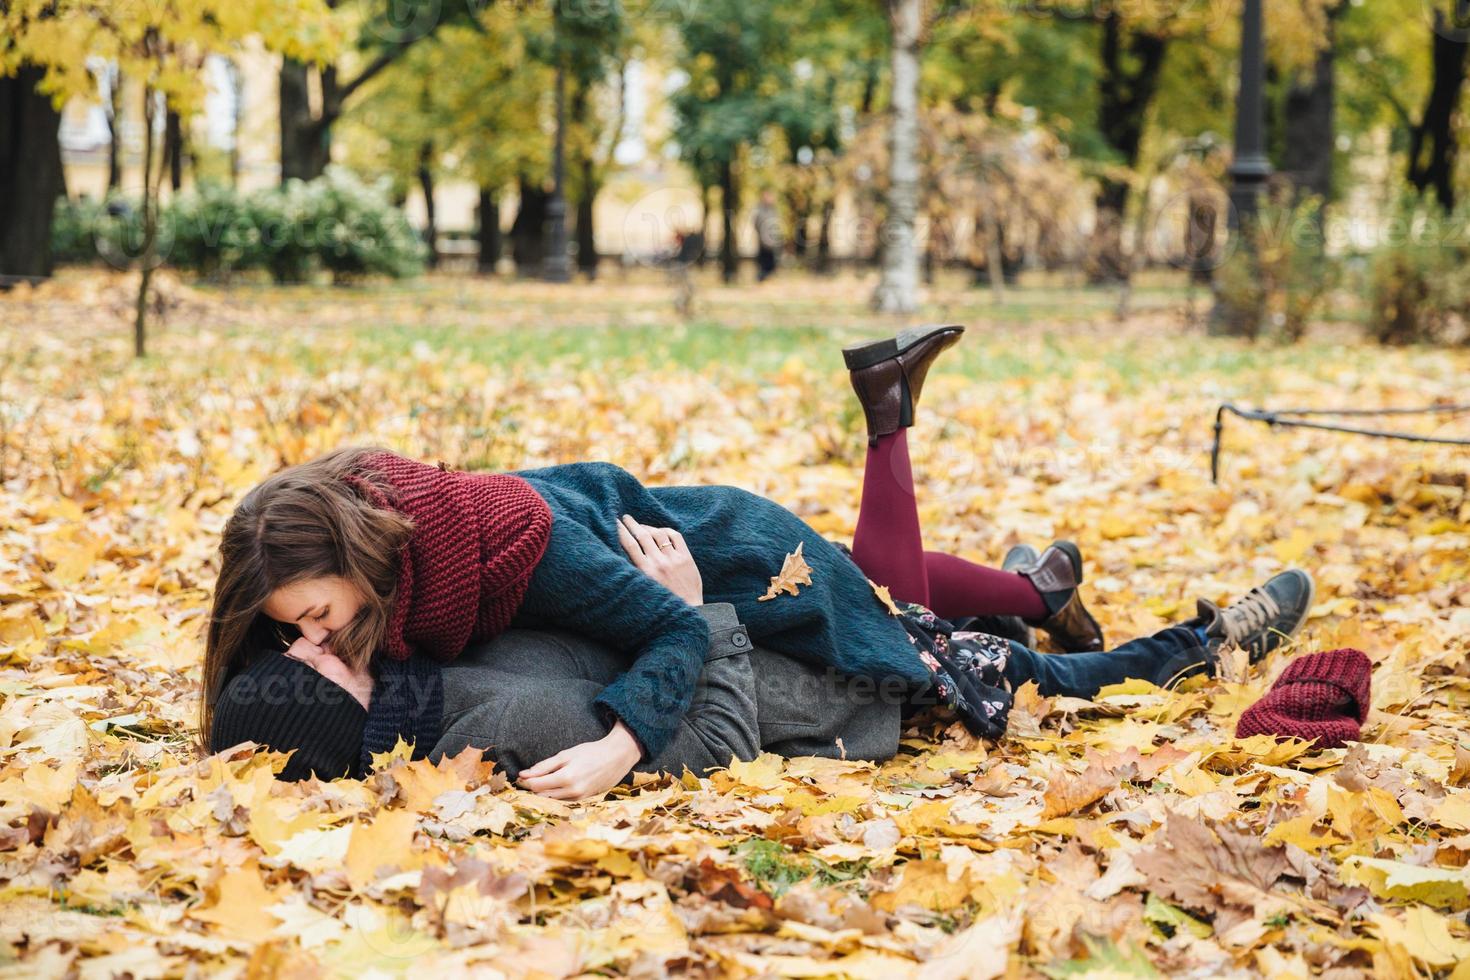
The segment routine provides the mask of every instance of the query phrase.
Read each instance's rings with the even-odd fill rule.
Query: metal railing
[[[1448,404],[1411,408],[1361,409],[1247,409],[1225,402],[1217,411],[1214,426],[1214,439],[1211,454],[1211,482],[1218,483],[1225,415],[1229,413],[1245,420],[1263,422],[1272,427],[1295,427],[1422,443],[1470,446],[1470,438],[1435,436],[1315,421],[1311,417],[1372,417],[1470,413],[1470,404]]]

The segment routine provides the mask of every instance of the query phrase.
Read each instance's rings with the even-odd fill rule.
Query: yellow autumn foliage
[[[943,723],[905,729],[900,754],[887,762],[762,756],[710,775],[648,775],[594,803],[564,804],[521,791],[473,753],[435,765],[389,751],[364,781],[278,783],[281,756],[238,747],[201,760],[194,744],[199,668],[220,527],[242,494],[268,472],[346,442],[376,442],[463,468],[506,469],[606,458],[655,483],[731,483],[778,500],[837,540],[854,529],[865,440],[837,348],[892,328],[863,309],[854,279],[769,281],[759,292],[707,288],[708,323],[672,323],[666,285],[648,276],[577,286],[430,279],[406,290],[197,290],[163,277],[170,314],[148,361],[133,362],[123,322],[130,282],[110,275],[79,274],[0,295],[0,933],[9,969],[28,975],[456,975],[477,970],[550,976],[678,972],[797,976],[1256,975],[1470,973],[1470,671],[1470,462],[1463,453],[1298,431],[1228,430],[1222,484],[1207,479],[1209,424],[1219,400],[1322,405],[1406,405],[1461,397],[1470,354],[1311,341],[1285,352],[1199,337],[1170,312],[1116,322],[1109,305],[1068,293],[1066,316],[997,322],[983,294],[936,285],[934,301],[972,328],[930,375],[911,442],[928,547],[995,562],[1010,544],[1072,537],[1087,555],[1086,599],[1114,641],[1192,614],[1196,597],[1225,602],[1290,561],[1315,572],[1319,602],[1299,641],[1233,680],[1114,685],[1087,701],[1017,691],[1010,738],[987,744]],[[1376,665],[1365,741],[1339,750],[1234,735],[1235,721],[1297,652],[1360,647]],[[792,542],[771,541],[771,569],[792,554]]]

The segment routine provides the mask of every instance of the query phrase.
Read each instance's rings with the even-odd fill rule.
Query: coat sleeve
[[[615,551],[583,525],[557,515],[546,550],[533,575],[520,613],[538,624],[568,629],[599,641],[634,658],[630,668],[602,690],[594,703],[609,725],[620,718],[638,738],[646,759],[664,749],[691,704],[709,644],[709,629],[703,616],[671,591],[633,566],[625,554]]]
[[[400,737],[413,744],[411,759],[426,758],[439,739],[443,707],[443,683],[440,665],[425,655],[414,653],[406,661],[384,656],[380,659],[368,710],[359,762],[359,775],[371,770],[372,755],[392,750]]]

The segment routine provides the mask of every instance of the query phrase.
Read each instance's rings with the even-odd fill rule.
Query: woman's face
[[[298,581],[274,590],[262,608],[266,615],[279,622],[297,625],[305,639],[321,646],[336,631],[346,626],[357,614],[363,604],[363,597],[352,584],[340,576],[328,576]]]

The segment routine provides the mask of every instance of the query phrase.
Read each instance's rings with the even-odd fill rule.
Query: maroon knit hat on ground
[[[1346,741],[1358,740],[1371,703],[1370,690],[1371,663],[1365,654],[1356,649],[1345,648],[1308,654],[1294,659],[1273,684],[1267,694],[1244,712],[1238,722],[1235,736],[1243,738],[1259,734],[1315,740],[1318,748],[1337,747]]]

